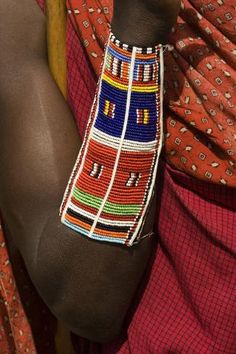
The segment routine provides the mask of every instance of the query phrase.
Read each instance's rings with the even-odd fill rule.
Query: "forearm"
[[[12,237],[24,258],[29,273],[40,294],[53,313],[77,333],[94,340],[106,341],[118,334],[129,305],[143,273],[151,250],[152,240],[148,239],[138,246],[128,250],[112,245],[103,244],[87,240],[64,227],[60,222],[58,214],[61,201],[73,165],[79,150],[79,138],[70,112],[54,83],[50,75],[45,60],[39,59],[24,68],[21,72],[22,77],[13,85],[12,75],[7,74],[4,80],[5,84],[1,86],[2,110],[0,139],[1,143],[1,164],[0,193],[2,216],[9,232],[8,237]],[[148,233],[152,228],[152,224],[148,224],[143,232]],[[101,324],[109,329],[103,331]],[[153,220],[153,215],[148,220]],[[152,214],[156,211],[152,208]]]
[[[0,185],[1,193],[1,205],[3,216],[9,210],[7,217],[10,218],[9,226],[16,229],[11,230],[15,237],[15,241],[19,249],[23,251],[24,247],[29,246],[31,250],[30,254],[33,256],[32,252],[35,247],[31,248],[28,243],[37,243],[37,237],[27,237],[35,225],[36,214],[38,220],[37,225],[43,228],[49,210],[58,210],[64,190],[79,149],[79,137],[71,113],[56,86],[50,74],[44,58],[32,58],[30,62],[20,67],[16,64],[13,70],[1,74],[1,135],[1,181]],[[20,228],[21,234],[18,238]]]

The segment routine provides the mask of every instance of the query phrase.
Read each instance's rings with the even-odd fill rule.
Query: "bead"
[[[105,54],[102,72],[87,129],[86,136],[68,185],[61,208],[61,219],[64,224],[83,235],[97,240],[124,244],[130,246],[138,241],[147,210],[153,191],[157,167],[162,144],[162,109],[161,104],[162,90],[161,83],[162,47],[158,46],[151,48],[138,48],[121,43],[114,35],[110,34]]]

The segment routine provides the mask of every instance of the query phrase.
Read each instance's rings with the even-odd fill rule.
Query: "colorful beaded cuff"
[[[110,34],[106,48],[105,56],[101,74],[84,141],[65,193],[64,199],[61,206],[61,217],[62,223],[83,235],[93,239],[123,244],[131,246],[140,239],[142,229],[153,192],[157,168],[163,140],[162,123],[163,62],[163,49],[161,45],[151,48],[139,48],[123,44]]]

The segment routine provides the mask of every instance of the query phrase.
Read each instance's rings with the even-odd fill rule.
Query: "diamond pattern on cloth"
[[[184,0],[177,23],[170,38],[170,42],[174,47],[172,53],[167,53],[165,59],[166,70],[165,75],[165,153],[167,161],[174,167],[187,173],[199,179],[213,183],[231,186],[236,186],[236,130],[235,126],[236,108],[236,29],[236,10],[232,0],[213,0],[209,2]],[[74,0],[68,0],[67,5],[70,17],[84,45],[95,73],[98,73],[101,63],[104,44],[108,35],[109,25],[112,13],[112,1]]]
[[[211,184],[195,179],[164,163],[161,167],[163,184],[159,186],[158,212],[156,216],[156,231],[158,235],[159,243],[153,252],[153,256],[142,283],[134,298],[135,302],[128,315],[124,333],[112,343],[101,345],[95,344],[74,336],[73,341],[77,354],[165,354],[169,353],[182,354],[236,354],[236,335],[235,326],[236,310],[235,301],[236,297],[235,288],[236,271],[235,262],[236,247],[235,236],[235,220],[236,190],[223,185]],[[13,274],[3,232],[0,230],[0,277],[1,281],[0,292],[0,352],[10,354],[15,353],[17,347],[17,354],[35,354],[35,347],[32,332],[35,339],[39,339],[37,354],[52,354],[54,341],[52,337],[53,327],[48,319],[46,309],[39,307],[40,299],[32,296],[33,288],[22,262],[18,262],[14,256],[14,262],[18,272]],[[95,77],[74,27],[69,20],[67,31],[67,51],[69,103],[73,111],[81,137],[84,133],[96,86]],[[225,36],[235,43],[235,0],[200,1],[190,0],[194,7],[203,8],[214,36],[220,34],[214,30],[214,25]],[[169,120],[176,118],[176,122],[183,135],[186,128],[179,116],[171,110]],[[186,25],[181,31],[183,37],[186,29],[192,29],[194,36],[190,37],[190,42],[200,34],[194,23]],[[236,62],[230,58],[226,47],[218,64],[219,69],[224,55],[227,59],[227,66]],[[231,77],[228,87],[232,90],[235,83],[234,74],[226,69],[225,77]],[[218,4],[224,9],[220,18],[216,20],[216,10],[211,11],[212,5],[218,10]],[[22,303],[27,304],[28,314],[24,312]],[[203,37],[209,39],[208,47],[213,48],[208,34]],[[181,29],[185,21],[179,18],[178,22]],[[18,289],[21,293],[24,289],[24,296],[20,299]],[[93,0],[94,6],[99,6],[99,1]],[[191,146],[186,143],[186,151],[191,150]],[[176,86],[171,79],[172,86],[178,92]],[[190,102],[190,97],[186,95],[186,103]],[[229,12],[233,13],[232,20],[230,15],[224,16]],[[44,0],[36,0],[43,6]],[[218,47],[214,45],[214,52],[218,52]],[[178,51],[180,59],[184,53]],[[172,67],[172,72],[176,72],[176,67]],[[217,166],[218,162],[214,161],[213,166]],[[182,61],[188,67],[188,61]],[[46,324],[42,332],[42,323]],[[36,322],[38,329],[33,328]],[[207,64],[211,69],[212,63]],[[15,275],[17,279],[17,287],[15,281]],[[100,25],[97,21],[96,28]]]

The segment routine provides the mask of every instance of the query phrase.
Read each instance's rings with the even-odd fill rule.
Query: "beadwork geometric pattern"
[[[62,222],[82,235],[98,240],[107,241],[129,245],[138,242],[147,210],[153,191],[158,161],[162,143],[161,99],[160,92],[161,77],[160,72],[162,47],[144,48],[131,47],[118,41],[111,33],[106,49],[102,72],[92,110],[85,139],[65,194],[61,209]]]
[[[149,110],[145,109],[137,109],[137,123],[140,124],[148,124],[149,122]]]
[[[103,166],[97,163],[93,163],[92,169],[90,173],[90,177],[91,176],[95,178],[99,178],[101,176],[103,168]]]
[[[109,117],[112,118],[116,117],[115,116],[115,104],[107,100],[105,100],[104,114]]]

